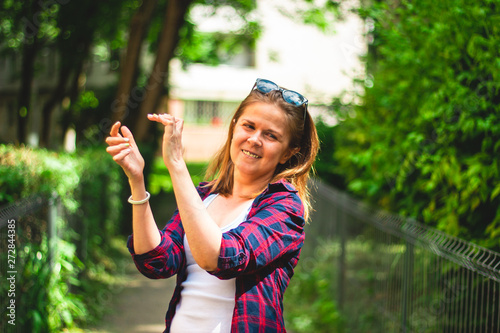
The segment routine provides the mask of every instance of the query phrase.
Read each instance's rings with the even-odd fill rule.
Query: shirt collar
[[[296,193],[298,192],[294,186],[290,183],[284,179],[282,179],[272,183],[268,184],[267,188],[258,196],[263,195],[267,193],[286,192]],[[209,183],[207,182],[201,182],[199,185],[198,190],[202,198],[204,198],[207,196],[211,189],[211,187],[204,186]]]

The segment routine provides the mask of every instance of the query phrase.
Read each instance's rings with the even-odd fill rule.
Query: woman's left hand
[[[164,132],[162,146],[162,153],[164,162],[167,168],[169,169],[183,163],[183,149],[182,142],[183,120],[168,114],[148,114],[148,119],[152,121],[158,122],[164,125]]]

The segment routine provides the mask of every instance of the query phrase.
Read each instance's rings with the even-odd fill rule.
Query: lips
[[[257,155],[246,150],[242,150],[243,153],[248,156],[256,159],[262,158],[261,157]]]

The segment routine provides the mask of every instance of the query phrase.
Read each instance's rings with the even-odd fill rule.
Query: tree
[[[201,2],[172,0],[167,2],[164,10],[160,33],[147,41],[145,33],[150,22],[145,19],[148,15],[152,3],[144,2],[143,6],[138,10],[131,23],[129,44],[121,72],[120,85],[112,107],[113,111],[113,122],[119,120],[126,120],[128,124],[133,124],[133,130],[138,141],[150,141],[150,124],[145,115],[155,111],[161,96],[169,93],[163,89],[168,78],[168,64],[175,55],[175,51],[180,47],[184,50],[179,53],[192,55],[183,58],[185,62],[198,61],[194,58],[203,58],[207,53],[216,54],[213,50],[221,45],[216,43],[202,56],[199,51],[192,51],[199,47],[199,43],[191,43],[198,35],[194,23],[185,20],[191,6],[205,3]],[[155,60],[145,86],[141,88],[137,86],[137,74],[139,70],[138,52],[145,41],[154,46]],[[209,5],[214,11],[221,6],[233,6],[240,17],[245,18],[249,12],[255,9],[255,2],[251,0],[213,1]],[[256,31],[256,22],[244,20],[248,22],[239,35],[247,35],[249,31]],[[242,41],[238,38],[233,44],[229,43],[228,47]],[[135,33],[131,29],[137,29]]]
[[[52,50],[56,54],[59,61],[57,68],[57,83],[50,92],[50,96],[42,109],[41,146],[49,146],[52,131],[50,127],[53,110],[60,105],[65,98],[69,99],[69,105],[66,109],[66,118],[71,118],[72,108],[76,103],[84,87],[81,83],[93,48],[99,42],[106,38],[110,44],[123,26],[120,21],[122,16],[126,16],[128,9],[134,1],[117,1],[97,2],[89,0],[75,1],[62,0],[48,1],[31,0],[22,2],[12,1],[4,1],[0,13],[1,30],[0,35],[3,41],[1,48],[2,54],[14,57],[18,54],[22,54],[21,74],[19,78],[18,103],[17,107],[18,129],[17,134],[19,143],[26,143],[26,126],[32,113],[32,85],[38,74],[44,71],[43,65],[39,61],[39,51],[43,48]]]
[[[467,1],[439,2],[424,0],[417,3],[395,1],[373,2],[361,8],[359,12],[375,28],[371,33],[374,41],[368,56],[368,74],[363,82],[364,92],[361,105],[352,105],[352,112],[339,114],[344,120],[336,131],[335,156],[350,191],[387,209],[417,218],[451,234],[473,240],[485,246],[500,248],[500,154],[500,53],[498,47],[500,37],[498,8],[500,1]]]
[[[31,99],[33,82],[43,70],[38,51],[42,49],[49,49],[57,56],[56,83],[48,92],[48,98],[42,106],[41,146],[57,147],[63,138],[53,138],[51,126],[55,108],[62,108],[63,115],[59,122],[64,133],[69,127],[77,127],[78,141],[89,144],[102,141],[112,121],[121,120],[131,126],[139,141],[155,142],[154,137],[144,114],[155,111],[161,96],[168,96],[168,65],[173,56],[178,56],[185,65],[194,62],[218,64],[222,54],[230,54],[243,45],[253,47],[260,31],[258,22],[251,20],[248,14],[256,8],[256,0],[183,1],[179,0],[110,1],[100,2],[89,0],[76,1],[60,0],[44,2],[35,0],[20,2],[10,0],[2,2],[1,21],[1,36],[5,42],[0,46],[4,54],[22,54],[23,62],[18,95],[18,143],[26,143],[26,125],[32,113]],[[190,9],[196,5],[211,8],[214,13],[219,7],[232,7],[237,15],[245,24],[240,30],[229,33],[200,33],[195,24],[186,19]],[[113,63],[113,69],[119,68],[120,72],[114,100],[108,101],[109,90],[93,93],[85,86],[85,79],[94,57],[100,57],[104,48],[109,54],[103,58]],[[314,24],[324,30],[328,27],[327,13],[338,15],[339,2],[327,1],[325,5],[326,10],[320,10],[314,2],[305,1],[295,16],[309,24]],[[154,55],[154,65],[150,68],[141,68],[143,54]]]
[[[55,48],[60,58],[56,87],[52,91],[49,99],[44,105],[42,111],[42,124],[40,145],[45,147],[49,146],[51,133],[51,120],[53,111],[58,104],[61,104],[64,98],[68,97],[71,103],[75,103],[80,93],[81,85],[79,82],[81,76],[84,71],[84,64],[89,57],[97,25],[95,21],[99,16],[98,9],[99,11],[98,3],[91,1],[75,1],[59,7],[56,27],[57,26],[59,33],[55,42]]]
[[[133,15],[131,20],[128,34],[129,36],[124,58],[121,62],[121,69],[119,82],[115,100],[111,106],[113,122],[121,121],[128,116],[129,111],[126,107],[133,101],[129,101],[131,92],[136,78],[139,65],[140,55],[143,48],[143,42],[147,34],[148,28],[158,1],[156,0],[145,0]]]
[[[174,51],[180,38],[179,31],[184,23],[187,10],[191,2],[184,0],[169,0],[166,11],[162,30],[159,39],[155,62],[152,71],[145,88],[144,99],[141,104],[138,112],[137,125],[135,129],[136,136],[139,141],[143,141],[148,133],[148,128],[151,124],[146,117],[147,114],[155,111],[162,93],[165,80],[168,76],[168,66],[170,61],[174,55]]]
[[[3,43],[9,45],[16,55],[21,53],[22,62],[20,80],[20,88],[18,93],[16,113],[17,123],[17,140],[25,143],[26,137],[27,119],[31,112],[31,98],[34,75],[35,60],[38,52],[41,46],[44,42],[39,33],[43,21],[41,18],[46,15],[47,8],[42,8],[39,1],[31,0],[21,2],[7,1],[2,4],[2,9],[0,12],[0,18],[3,23],[0,32],[1,39]]]

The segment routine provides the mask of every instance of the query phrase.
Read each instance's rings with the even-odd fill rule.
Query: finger
[[[119,135],[119,129],[121,124],[118,120],[112,127],[110,131],[110,135],[113,137],[121,137],[120,133]]]
[[[147,116],[149,120],[161,123],[164,125],[167,125],[168,121],[170,120],[171,116],[167,114],[159,114],[161,115],[155,114],[148,114]]]
[[[171,116],[173,115],[165,114],[161,114],[158,116],[161,121],[163,125],[167,126],[171,125],[175,123],[175,117]]]
[[[121,129],[121,131],[125,138],[128,139],[130,145],[136,147],[137,147],[134,137],[132,133],[128,127],[124,126],[122,126]]]
[[[158,115],[154,113],[152,114],[147,114],[147,118],[152,121],[157,121],[158,119]]]
[[[117,154],[113,156],[113,160],[117,162],[121,162],[124,158],[130,154],[131,150],[132,149],[128,148],[121,151]]]
[[[110,137],[112,136],[105,138],[105,142],[109,145],[116,145],[124,143],[129,142],[129,138],[119,137]]]
[[[110,146],[106,148],[106,151],[113,156],[118,154],[122,151],[126,149],[129,149],[130,147],[129,143],[122,143],[122,144]]]
[[[165,126],[170,125],[172,122],[172,118],[174,118],[170,115],[165,113],[163,114],[148,114],[147,116],[149,120],[161,123],[162,124]]]

